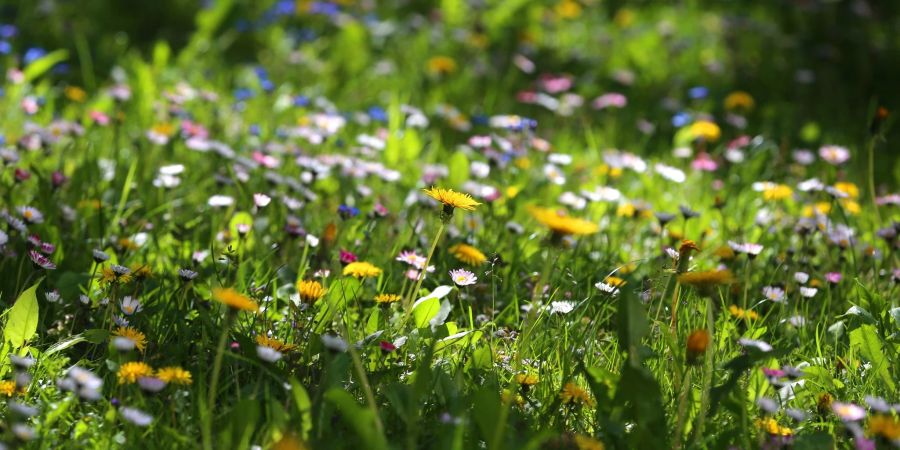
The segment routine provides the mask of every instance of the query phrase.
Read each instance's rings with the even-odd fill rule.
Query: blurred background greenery
[[[623,92],[651,123],[667,124],[681,106],[721,113],[713,103],[735,89],[749,92],[756,99],[752,130],[781,138],[785,148],[833,142],[861,149],[876,104],[895,110],[900,91],[900,34],[900,2],[885,0],[632,1],[616,0],[554,0],[341,1],[337,2],[225,0],[181,1],[20,0],[0,6],[0,23],[15,25],[15,33],[6,28],[1,49],[7,56],[6,67],[21,65],[30,53],[65,48],[72,55],[54,76],[90,91],[101,86],[113,67],[134,56],[152,60],[158,41],[180,58],[169,63],[190,67],[197,80],[213,77],[237,88],[246,87],[239,71],[223,70],[239,63],[261,65],[274,85],[290,84],[295,88],[314,85],[317,92],[351,107],[386,103],[390,93],[403,93],[404,100],[419,104],[450,103],[469,113],[540,112],[538,106],[517,104],[516,93],[529,88],[540,73],[573,75],[573,91],[586,97],[609,91]],[[426,60],[437,55],[448,56],[453,62],[453,77],[429,77]],[[895,152],[881,146],[878,155],[887,161],[878,168],[881,183],[894,178]],[[523,54],[536,64],[534,77],[514,68],[514,56]],[[657,151],[672,147],[668,139],[656,139],[636,151]],[[689,94],[695,86],[709,92],[699,97]],[[621,83],[623,70],[633,76],[633,82]],[[394,71],[384,76],[386,60]],[[898,137],[895,128],[888,140]]]

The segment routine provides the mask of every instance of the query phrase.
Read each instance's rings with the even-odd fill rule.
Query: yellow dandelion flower
[[[128,238],[122,238],[117,241],[118,247],[124,250],[135,250],[139,248],[139,247],[135,242]]]
[[[375,296],[374,299],[376,303],[383,304],[388,304],[397,302],[401,300],[401,296],[397,294],[382,293]]]
[[[686,349],[689,362],[692,362],[705,353],[710,343],[710,336],[706,329],[697,329],[688,336],[686,343]]]
[[[867,424],[867,431],[868,435],[881,437],[889,441],[897,441],[900,437],[900,419],[883,414],[877,414],[869,417]]]
[[[570,382],[565,384],[560,394],[561,399],[563,404],[577,404],[586,405],[592,407],[596,404],[594,400],[587,391],[575,384]]]
[[[627,282],[623,279],[615,276],[609,276],[605,278],[604,282],[614,287],[620,287],[624,286]]]
[[[614,17],[614,23],[620,28],[627,28],[634,23],[636,17],[636,13],[632,9],[626,8],[620,8],[616,13]]]
[[[561,0],[554,8],[555,12],[560,18],[565,19],[572,19],[576,18],[580,16],[582,12],[582,8],[580,4],[572,0]]]
[[[151,129],[151,131],[156,134],[161,135],[168,137],[172,136],[175,132],[175,128],[172,124],[166,123],[155,124]]]
[[[596,223],[586,220],[558,214],[557,211],[548,208],[532,207],[528,210],[536,220],[551,229],[554,234],[565,235],[588,235],[593,234],[599,231],[599,227]]]
[[[717,142],[721,135],[721,131],[718,125],[711,121],[705,120],[701,120],[693,123],[689,129],[689,134],[695,139],[703,140],[709,142]]]
[[[637,211],[634,205],[630,203],[622,203],[617,207],[616,214],[619,217],[624,217],[631,218],[635,216]]]
[[[790,428],[779,425],[775,419],[771,418],[765,419],[756,419],[756,425],[767,433],[774,436],[791,436],[793,432]]]
[[[8,397],[12,397],[16,392],[16,385],[15,381],[9,380],[0,381],[0,395]]]
[[[803,207],[801,214],[804,217],[813,217],[818,214],[821,215],[827,215],[830,213],[832,206],[830,202],[818,202],[813,205],[807,205]]]
[[[768,200],[774,201],[786,199],[792,197],[793,191],[789,186],[782,184],[778,184],[766,188],[763,192],[763,199]]]
[[[534,374],[527,374],[521,373],[523,374],[516,374],[515,379],[516,383],[522,386],[529,387],[537,384],[539,380],[538,376]]]
[[[140,264],[132,264],[130,267],[132,277],[136,280],[141,280],[149,278],[153,275],[151,269],[148,265]]]
[[[343,276],[352,276],[358,278],[363,278],[376,277],[382,274],[382,269],[381,269],[371,263],[358,261],[357,262],[353,262],[344,267],[343,272]]]
[[[729,260],[734,259],[735,255],[734,251],[728,246],[721,246],[714,251],[713,254],[718,257],[724,260]]]
[[[481,204],[474,199],[471,195],[464,193],[454,191],[450,189],[437,188],[433,187],[430,189],[424,189],[425,194],[443,204],[445,209],[450,208],[451,212],[455,208],[471,211],[475,210],[475,207]]]
[[[281,439],[273,444],[272,450],[308,450],[309,448],[303,441],[296,436],[292,434],[286,434],[281,437]]]
[[[520,158],[516,158],[513,162],[516,167],[522,170],[526,170],[530,169],[532,165],[532,161],[529,158],[525,157],[518,157]]]
[[[289,344],[274,338],[271,338],[265,335],[257,335],[256,340],[257,344],[259,345],[268,347],[280,352],[285,353],[289,352],[295,349],[297,345]]]
[[[146,346],[147,340],[145,335],[141,332],[134,328],[130,327],[125,327],[119,326],[112,334],[115,336],[127,338],[133,342],[135,346],[139,351],[143,352]]]
[[[602,442],[588,436],[576,435],[574,438],[575,445],[577,446],[578,450],[606,450]]]
[[[523,407],[525,402],[524,398],[522,396],[507,389],[503,389],[501,393],[501,399],[503,403],[509,405],[514,404],[519,407]]]
[[[456,61],[450,57],[441,55],[439,56],[435,56],[429,59],[427,63],[428,71],[433,74],[448,74],[456,71],[457,67]]]
[[[85,101],[87,97],[87,94],[84,89],[76,86],[67,86],[64,91],[65,96],[70,100],[74,102],[81,103]]]
[[[156,371],[156,377],[169,384],[191,385],[193,381],[191,372],[177,366],[162,367]]]
[[[746,310],[735,305],[731,305],[729,308],[729,312],[731,316],[737,319],[744,320],[742,319],[753,320],[757,320],[760,316],[754,311],[750,310]]]
[[[144,362],[126,362],[120,366],[117,374],[118,384],[131,384],[137,382],[139,378],[152,376],[154,372],[153,368]]]
[[[861,211],[861,207],[859,203],[853,200],[849,199],[843,199],[839,202],[846,212],[852,215],[858,215]]]
[[[126,284],[132,281],[132,275],[129,273],[118,273],[114,271],[111,267],[107,266],[102,268],[100,274],[98,274],[99,282],[102,284],[108,284],[115,283]]]
[[[859,197],[859,189],[854,183],[850,182],[836,182],[833,187],[838,191],[846,194],[850,198],[854,198],[854,199]]]
[[[755,105],[755,102],[753,98],[749,93],[742,91],[736,91],[731,93],[725,98],[724,103],[725,108],[729,110],[739,110],[748,111],[753,109]]]
[[[324,296],[328,291],[322,286],[320,282],[313,280],[300,280],[297,284],[297,288],[301,301],[308,304],[314,303]]]
[[[471,266],[477,266],[486,262],[487,258],[481,251],[474,247],[463,243],[458,243],[449,248],[449,252],[458,260]]]
[[[621,266],[619,267],[618,272],[619,274],[623,275],[627,275],[634,272],[637,268],[638,267],[636,263],[630,262],[629,263],[625,263]]]
[[[730,270],[711,270],[713,271],[689,272],[678,275],[677,279],[679,283],[701,288],[734,283],[734,276]]]
[[[233,310],[240,310],[256,312],[259,308],[258,304],[247,296],[238,292],[232,288],[214,288],[212,294],[213,301],[214,300],[224,304]]]

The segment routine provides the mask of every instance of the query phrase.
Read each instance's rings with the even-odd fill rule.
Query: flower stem
[[[216,355],[214,361],[211,381],[208,392],[207,403],[207,411],[204,422],[204,431],[203,435],[204,441],[204,449],[209,450],[213,448],[211,435],[212,429],[212,422],[215,410],[215,402],[216,394],[228,333],[236,313],[229,311],[226,317],[225,326],[224,326],[217,345]]]
[[[882,223],[880,213],[876,199],[876,193],[874,177],[874,157],[875,137],[869,139],[868,146],[868,187],[873,208],[875,212],[875,217],[877,221],[876,228],[880,227]]]
[[[417,281],[413,290],[408,295],[408,297],[405,301],[406,316],[404,320],[404,325],[411,312],[412,301],[418,293],[428,269],[430,263],[437,246],[443,234],[445,227],[444,221],[442,221],[433,240],[423,268],[419,274]]]

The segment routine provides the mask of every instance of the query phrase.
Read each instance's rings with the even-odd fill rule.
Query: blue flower
[[[355,207],[341,204],[338,209],[338,214],[345,220],[359,215],[360,211],[359,209]]]
[[[300,107],[304,107],[309,105],[310,102],[309,98],[303,95],[299,95],[294,97],[293,102],[294,106]]]
[[[34,47],[26,50],[26,51],[23,57],[23,60],[26,65],[44,56],[46,52],[43,48]]]
[[[700,99],[704,98],[708,96],[709,92],[708,88],[701,86],[697,86],[689,89],[688,94],[690,98],[695,99]]]
[[[385,110],[379,106],[373,106],[368,109],[368,114],[372,120],[383,122],[388,122],[388,116]]]
[[[0,26],[0,38],[7,39],[11,38],[17,35],[17,26],[10,24],[4,24]]]
[[[250,89],[244,88],[239,88],[234,91],[234,96],[236,101],[243,101],[249,99],[253,97],[253,93]]]
[[[683,112],[679,112],[672,117],[671,122],[674,127],[682,127],[686,125],[691,122],[691,115],[687,113]]]
[[[275,14],[282,15],[293,15],[295,11],[295,2],[292,0],[281,0],[275,4],[272,8]]]

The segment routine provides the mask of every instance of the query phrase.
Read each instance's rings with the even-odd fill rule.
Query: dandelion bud
[[[697,359],[705,353],[710,343],[710,337],[708,332],[703,329],[699,329],[692,332],[688,337],[686,343],[687,360],[689,364],[693,364],[697,362]]]

